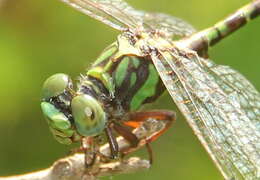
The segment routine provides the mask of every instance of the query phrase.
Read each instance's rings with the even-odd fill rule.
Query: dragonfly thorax
[[[111,98],[110,105],[115,109],[122,109],[126,112],[139,109],[141,105],[155,101],[157,97],[159,97],[165,89],[153,64],[149,56],[140,56],[134,52],[135,46],[140,44],[142,40],[137,41],[134,45],[130,43],[123,34],[118,37],[118,41],[107,47],[99,57],[91,68],[87,73],[88,77],[91,77],[92,81],[94,78],[93,84],[96,84],[103,89],[103,94],[107,94],[107,99]],[[142,51],[140,48],[140,52]]]
[[[149,56],[138,56],[137,52],[133,52],[136,46],[140,46],[148,40],[147,33],[138,39],[133,45],[123,36],[119,37],[118,41],[107,47],[88,71],[80,76],[76,93],[72,88],[72,83],[69,77],[64,74],[56,74],[47,79],[44,85],[44,92],[42,105],[42,109],[48,121],[51,130],[58,141],[64,144],[69,144],[80,139],[81,137],[90,136],[95,136],[101,134],[106,126],[110,122],[125,119],[127,113],[138,109],[144,104],[153,102],[163,93],[165,89],[153,64]],[[60,121],[68,125],[65,127],[59,124]],[[139,47],[139,51],[142,53],[143,49]],[[127,48],[123,51],[119,49]]]

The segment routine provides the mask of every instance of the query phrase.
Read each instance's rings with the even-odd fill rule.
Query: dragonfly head
[[[89,95],[82,93],[78,93],[74,92],[72,82],[68,75],[60,73],[50,76],[45,82],[43,86],[43,98],[41,103],[41,107],[44,115],[47,120],[50,129],[54,136],[56,140],[63,144],[71,144],[72,142],[79,141],[82,136],[94,136],[102,133],[105,127],[106,123],[106,115],[104,110],[101,104],[97,99]]]
[[[42,96],[43,94],[43,98],[41,103],[41,107],[44,115],[47,120],[50,129],[54,136],[56,140],[63,144],[71,144],[74,140],[75,142],[78,136],[79,136],[75,130],[73,123],[73,118],[71,114],[71,109],[70,107],[71,101],[75,93],[72,89],[73,85],[71,80],[68,75],[60,73],[51,76],[44,82]]]

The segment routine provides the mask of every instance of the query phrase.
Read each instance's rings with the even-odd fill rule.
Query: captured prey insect
[[[121,0],[60,0],[76,9],[122,32],[118,37],[116,42],[107,47],[87,72],[81,76],[76,93],[72,89],[72,84],[67,75],[61,74],[55,75],[46,81],[44,88],[44,95],[42,105],[43,113],[48,117],[51,130],[58,141],[65,144],[87,138],[93,141],[106,134],[114,159],[118,155],[118,149],[113,130],[131,142],[134,148],[138,141],[125,126],[126,122],[140,122],[150,118],[160,120],[173,119],[173,113],[166,111],[136,112],[141,105],[155,101],[166,88],[174,101],[187,120],[189,124],[212,159],[221,172],[225,179],[260,179],[260,94],[249,81],[236,71],[227,66],[217,65],[207,58],[207,47],[215,44],[253,19],[260,15],[260,0],[256,0],[243,7],[222,21],[207,29],[196,33],[192,26],[180,19],[159,13],[152,13],[136,10]],[[172,38],[180,40],[173,41]]]

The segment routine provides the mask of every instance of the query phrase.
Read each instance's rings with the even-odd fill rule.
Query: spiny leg
[[[110,149],[111,153],[111,157],[110,158],[112,159],[116,159],[118,157],[119,151],[118,142],[117,144],[116,138],[113,134],[110,125],[109,125],[105,128],[105,132],[107,136]]]
[[[154,158],[153,153],[153,152],[152,148],[150,144],[150,142],[147,142],[146,145],[145,143],[146,149],[149,155],[149,162],[152,166],[153,162],[153,158],[154,160],[153,156]]]
[[[92,167],[94,164],[96,160],[96,154],[97,156],[95,146],[94,137],[85,137],[83,138],[82,139],[81,144],[81,148],[83,151],[85,155],[85,167],[88,168]]]
[[[68,154],[68,155],[72,155],[76,153],[84,153],[84,159],[85,167],[88,168],[92,167],[94,164],[95,163],[98,152],[97,152],[94,140],[94,137],[85,137],[81,139],[81,146],[77,148],[71,149]]]
[[[125,139],[131,144],[131,147],[137,147],[139,142],[139,140],[136,136],[136,135],[132,133],[132,130],[128,127],[126,125],[117,123],[113,123],[113,127],[115,131]]]
[[[117,123],[113,123],[113,127],[116,132],[129,142],[130,146],[130,148],[125,152],[126,151],[121,151],[121,153],[122,157],[130,151],[134,150],[138,145],[140,141],[137,137],[126,125]],[[152,155],[152,151],[149,145],[148,144],[150,143],[145,143],[147,148],[148,148],[148,150],[150,165],[152,162],[153,157]],[[135,128],[139,127],[137,126],[133,127]],[[132,125],[131,127],[133,128]]]

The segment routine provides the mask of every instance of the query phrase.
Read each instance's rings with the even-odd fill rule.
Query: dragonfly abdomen
[[[226,37],[245,25],[246,23],[255,18],[260,14],[260,2],[259,0],[255,0],[255,1],[241,8],[234,13],[223,20],[215,24],[215,25],[204,30],[194,34],[190,37],[183,40],[180,40],[179,45],[191,49],[195,51],[201,56],[205,57],[205,53],[206,53],[209,46],[212,46],[216,44]]]

